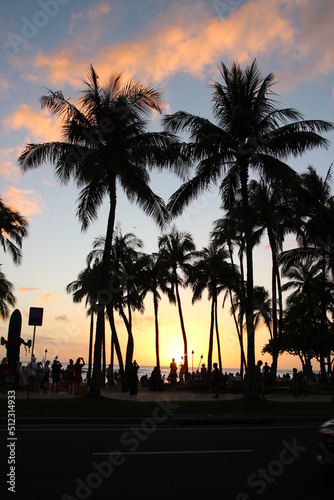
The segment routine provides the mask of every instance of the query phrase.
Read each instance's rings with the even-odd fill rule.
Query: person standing
[[[74,366],[74,394],[77,394],[77,391],[79,386],[82,381],[82,369],[85,365],[84,359],[81,357],[79,357],[76,362]]]
[[[214,368],[211,374],[212,384],[212,388],[215,393],[214,397],[217,398],[219,397],[219,389],[221,374],[218,368],[218,364],[214,362],[213,367]]]
[[[53,362],[52,367],[52,394],[55,390],[56,394],[58,391],[58,384],[61,376],[61,372],[62,364],[59,362],[58,357],[59,356],[56,356]]]
[[[134,395],[137,394],[138,390],[138,376],[137,374],[139,369],[139,365],[137,364],[136,360],[134,360],[131,366],[130,372],[129,383],[130,395]]]
[[[170,379],[171,383],[176,383],[177,377],[177,365],[175,361],[175,358],[172,358],[172,361],[170,365]]]
[[[49,383],[50,373],[50,369],[49,364],[50,366],[50,361],[48,360],[45,362],[44,369],[43,388],[43,392],[46,393],[49,391]]]
[[[74,373],[74,368],[73,359],[71,359],[70,358],[69,363],[67,366],[67,370],[68,389],[68,394],[72,394],[73,392]]]

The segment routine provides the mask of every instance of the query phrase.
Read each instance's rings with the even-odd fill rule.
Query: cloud
[[[12,182],[18,182],[20,174],[20,168],[16,164],[17,157],[19,153],[17,148],[5,148],[0,150],[0,177]]]
[[[37,292],[39,291],[39,288],[27,287],[22,287],[18,289],[18,292],[22,294]]]
[[[36,193],[33,189],[19,189],[14,187],[10,187],[2,196],[7,205],[8,205],[14,209],[19,211],[22,215],[26,216],[38,214],[42,213],[44,209],[44,203],[41,199]]]
[[[12,85],[10,81],[8,80],[0,73],[0,99],[4,99],[8,97],[9,93],[9,91],[12,87]]]
[[[60,121],[56,121],[48,112],[47,110],[42,110],[36,111],[30,106],[26,104],[22,104],[20,107],[4,120],[4,125],[10,130],[26,129],[29,133],[29,137],[26,142],[28,143],[36,141],[41,142],[55,141],[61,137]]]
[[[34,60],[34,73],[40,72],[43,78],[55,85],[69,84],[76,88],[82,85],[80,77],[86,74],[89,57],[103,79],[109,77],[113,71],[124,71],[125,79],[134,75],[143,81],[161,83],[177,73],[186,73],[200,79],[214,73],[222,58],[227,63],[233,59],[245,64],[255,57],[267,58],[272,65],[273,57],[281,75],[285,68],[284,75],[290,85],[296,85],[303,79],[312,79],[317,75],[328,75],[334,68],[334,54],[329,43],[334,22],[334,12],[329,1],[292,0],[288,3],[284,0],[248,0],[238,7],[227,11],[224,19],[214,6],[201,1],[189,3],[171,2],[153,20],[147,22],[143,31],[117,43],[103,39],[99,44],[93,44],[89,50],[83,42],[83,36],[95,40],[96,30],[106,38],[106,27],[113,19],[113,12],[104,1],[96,8],[76,13],[76,24],[72,18],[73,42],[57,46],[52,54],[40,51]],[[85,30],[81,28],[85,19]],[[96,19],[100,19],[100,24],[95,23]]]
[[[68,322],[69,320],[69,318],[65,315],[62,315],[55,317],[55,320],[58,321]]]
[[[64,297],[64,295],[43,294],[42,294],[39,294],[38,297],[39,302],[43,305],[47,305],[52,301],[54,301],[60,299]]]

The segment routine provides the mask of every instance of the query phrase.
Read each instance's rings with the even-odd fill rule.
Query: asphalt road
[[[141,500],[194,499],[261,500],[296,499],[311,500],[333,498],[333,472],[315,463],[317,422],[281,425],[261,425],[191,426],[169,427],[158,426],[153,419],[144,419],[141,424],[130,426],[93,425],[75,426],[34,426],[20,425],[16,430],[16,441],[8,437],[7,429],[1,428],[1,498],[47,500],[86,500],[137,499]],[[10,478],[15,486],[15,495],[7,496],[2,493],[10,487]],[[7,463],[14,460],[14,466]]]

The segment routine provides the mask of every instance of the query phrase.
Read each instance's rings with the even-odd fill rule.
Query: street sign
[[[30,310],[29,314],[29,318],[28,325],[31,326],[42,326],[43,314],[43,308],[31,307]]]

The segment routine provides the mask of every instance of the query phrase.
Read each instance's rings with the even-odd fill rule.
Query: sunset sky
[[[84,304],[74,304],[65,289],[85,267],[85,260],[95,237],[106,234],[107,204],[100,210],[98,220],[83,234],[75,214],[78,190],[74,185],[60,186],[49,164],[25,174],[21,174],[17,159],[27,143],[59,140],[59,124],[40,108],[39,98],[49,89],[60,90],[75,102],[90,64],[94,66],[102,82],[115,72],[123,72],[124,81],[132,77],[143,83],[156,85],[163,92],[166,114],[183,110],[212,119],[209,84],[219,78],[218,65],[223,61],[228,65],[236,59],[243,67],[256,58],[264,76],[274,71],[278,82],[274,89],[282,107],[295,107],[307,118],[334,121],[334,55],[333,44],[334,6],[331,0],[184,0],[113,0],[109,1],[87,0],[13,0],[0,3],[1,64],[0,69],[0,195],[5,203],[18,210],[29,219],[29,236],[23,241],[23,262],[17,267],[0,249],[1,270],[14,285],[18,308],[23,316],[22,338],[32,338],[33,327],[28,326],[29,307],[44,307],[43,326],[36,329],[36,354],[39,361],[47,348],[49,360],[58,354],[62,361],[81,356],[88,360],[89,321],[85,315]],[[208,244],[213,221],[222,216],[218,194],[216,190],[202,196],[174,221],[179,229],[191,233],[198,249]],[[198,364],[201,354],[207,357],[210,312],[210,305],[206,298],[192,307],[190,290],[182,292],[189,354],[194,350],[194,369]],[[143,240],[145,253],[156,251],[159,232],[155,224],[119,192],[116,218],[123,232],[132,232]],[[172,357],[180,358],[183,346],[176,307],[163,300],[160,307],[160,337],[161,365],[169,364]],[[144,315],[136,314],[134,320],[135,358],[140,365],[154,365],[154,325],[152,297],[148,296]],[[239,351],[233,322],[227,309],[219,318],[224,367],[238,367]],[[328,137],[332,143],[330,150],[315,150],[297,160],[292,159],[290,165],[301,174],[311,164],[324,176],[333,160],[333,133]],[[255,251],[255,283],[270,287],[270,253],[265,238]],[[182,182],[173,175],[151,172],[151,188],[166,201]],[[264,329],[257,333],[256,356],[270,363],[270,358],[261,356],[261,348],[269,336]],[[279,368],[301,367],[298,359],[285,357],[279,361]],[[125,356],[126,336],[120,318],[118,324],[121,344]],[[152,130],[160,130],[160,117],[154,114],[151,125]],[[0,321],[0,335],[7,337],[8,321]],[[107,326],[107,361],[110,353],[110,332]],[[29,360],[22,347],[21,361]],[[0,347],[0,358],[6,355],[5,347]],[[295,244],[291,237],[285,244],[291,247]]]

